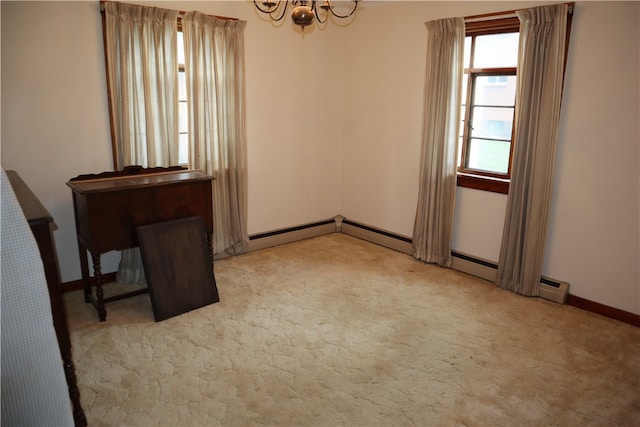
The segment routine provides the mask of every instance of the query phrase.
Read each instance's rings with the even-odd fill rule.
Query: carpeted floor
[[[497,288],[492,284],[451,270],[425,264],[411,257],[343,234],[333,234],[217,261],[215,271],[221,302],[158,323],[154,322],[148,294],[108,304],[108,321],[100,324],[93,309],[82,301],[81,291],[65,295],[82,403],[91,426],[246,426],[257,425],[284,426],[625,426],[640,425],[640,328],[536,298],[525,298]]]

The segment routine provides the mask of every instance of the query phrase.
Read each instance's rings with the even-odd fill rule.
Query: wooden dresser
[[[202,217],[208,238],[209,249],[212,253],[211,240],[213,229],[212,196],[212,177],[201,172],[183,169],[161,170],[161,167],[152,170],[138,169],[135,174],[119,173],[106,173],[95,175],[84,175],[70,180],[67,184],[72,190],[76,227],[85,301],[93,304],[97,311],[100,321],[106,321],[106,312],[105,303],[146,292],[148,288],[106,298],[102,289],[103,281],[100,260],[101,254],[114,250],[121,250],[138,246],[137,226],[150,224],[194,216]],[[96,296],[93,296],[86,251],[90,253],[93,265]]]
[[[80,397],[72,354],[72,350],[64,302],[62,294],[59,272],[52,231],[53,218],[20,177],[17,172],[9,170],[6,174],[37,243],[44,269],[44,274],[46,279],[53,318],[54,328],[56,333],[70,397],[72,404],[74,421],[76,426],[87,426],[87,421],[80,402]]]

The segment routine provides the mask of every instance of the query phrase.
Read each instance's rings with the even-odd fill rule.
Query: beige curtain
[[[104,28],[108,87],[111,106],[112,134],[115,157],[115,169],[119,170],[128,165],[140,165],[147,167],[178,165],[178,104],[177,11],[115,2],[104,2]],[[120,283],[145,283],[145,277],[139,248],[122,250],[116,281]]]
[[[244,42],[243,30],[247,22],[235,20],[223,20],[196,12],[187,12],[182,20],[185,49],[185,65],[189,118],[189,163],[191,168],[199,169],[213,176],[214,231],[213,242],[214,253],[238,253],[248,245],[247,218],[247,185],[245,117]]]
[[[425,88],[423,135],[422,142],[418,202],[413,232],[414,256],[420,260],[445,266],[451,266],[451,239],[455,202],[458,139],[459,135],[461,94],[462,87],[465,27],[464,20],[459,17],[426,22],[428,30],[426,83]]]
[[[108,71],[107,75],[110,100],[115,157],[115,168],[119,170],[128,165],[141,165],[147,167],[178,165],[178,145],[171,142],[178,141],[178,110],[177,11],[113,2],[104,2],[105,44]]]
[[[537,7],[516,12],[521,22],[520,34],[514,151],[510,189],[508,197],[505,223],[498,267],[496,285],[527,296],[538,296],[548,215],[563,83],[568,4]]]

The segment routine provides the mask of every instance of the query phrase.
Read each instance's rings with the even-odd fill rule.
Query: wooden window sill
[[[457,173],[457,186],[504,194],[508,194],[509,188],[509,180],[489,177],[469,174],[461,173]]]

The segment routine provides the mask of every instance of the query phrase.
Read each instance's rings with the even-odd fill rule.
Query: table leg
[[[103,284],[103,279],[101,271],[101,265],[100,254],[95,254],[91,254],[93,263],[96,288],[97,308],[100,322],[106,321],[106,310],[104,300],[104,294],[102,286]]]
[[[87,426],[86,416],[80,402],[80,393],[77,384],[77,380],[74,363],[72,360],[71,354],[63,355],[63,364],[66,377],[69,385],[68,388],[69,393],[72,403],[73,415],[75,427],[82,427]]]
[[[88,303],[91,301],[91,285],[89,269],[87,258],[87,249],[83,244],[78,241],[79,256],[80,262],[81,271],[83,287],[85,302]]]
[[[83,427],[87,425],[86,417],[80,402],[80,396],[74,364],[72,357],[72,348],[70,339],[65,306],[60,283],[57,260],[55,254],[53,236],[49,224],[31,226],[36,239],[43,263],[50,299],[54,326],[57,337],[69,394],[71,400],[75,427]],[[86,251],[82,248],[86,265]]]

